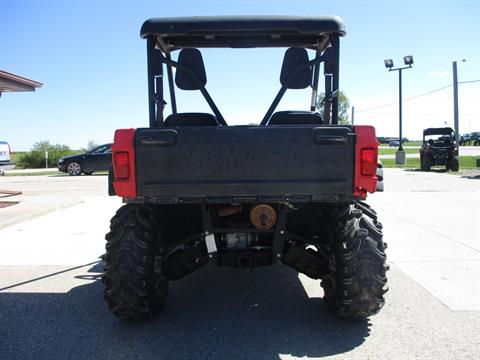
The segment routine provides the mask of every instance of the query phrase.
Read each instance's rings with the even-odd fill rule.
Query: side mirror
[[[312,66],[309,65],[309,60],[307,50],[303,48],[289,48],[285,53],[280,76],[280,80],[281,84],[289,89],[304,89],[310,86],[312,78]]]
[[[178,87],[183,90],[198,90],[206,86],[207,80],[203,59],[199,49],[191,49],[187,48],[180,51],[178,58],[178,64],[175,75],[175,82]]]

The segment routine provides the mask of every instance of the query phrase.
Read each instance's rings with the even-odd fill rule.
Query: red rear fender
[[[136,197],[136,184],[135,161],[135,154],[134,143],[135,129],[120,129],[115,131],[114,142],[112,146],[112,159],[114,175],[114,180],[113,184],[117,195],[126,198],[132,198]]]
[[[355,158],[354,189],[353,194],[358,197],[365,199],[368,192],[372,193],[376,191],[377,181],[378,151],[378,142],[376,138],[374,127],[361,125],[359,126],[354,126],[354,131],[356,135]]]

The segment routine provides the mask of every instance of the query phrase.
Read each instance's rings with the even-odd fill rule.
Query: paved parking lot
[[[297,274],[285,266],[256,269],[252,272],[206,267],[172,285],[166,309],[158,319],[144,324],[122,324],[108,312],[102,298],[102,283],[98,280],[103,267],[98,257],[104,252],[104,238],[109,219],[121,204],[118,199],[106,196],[106,176],[76,177],[16,177],[0,179],[0,188],[24,190],[19,204],[0,210],[0,352],[1,359],[52,358],[84,358],[241,359],[310,358],[367,359],[477,359],[480,347],[480,177],[385,169],[386,192],[370,196],[370,203],[378,210],[389,246],[388,253],[391,269],[389,273],[390,289],[384,309],[370,320],[354,322],[340,321],[327,313],[318,282]]]

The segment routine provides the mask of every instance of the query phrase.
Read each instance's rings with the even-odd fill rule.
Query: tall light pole
[[[458,88],[457,67],[457,62],[453,61],[452,65],[453,69],[453,94],[454,122],[455,137],[457,152],[457,157],[459,154],[459,134],[458,113]]]
[[[457,156],[459,156],[460,137],[459,130],[459,122],[458,99],[458,88],[457,65],[457,61],[453,61],[452,63],[453,71],[453,85],[454,119],[454,124],[455,136],[457,152]],[[466,62],[466,60],[462,58],[462,62]]]
[[[396,164],[405,164],[405,153],[403,149],[402,140],[403,139],[402,134],[402,70],[411,68],[413,64],[413,56],[409,55],[404,57],[404,62],[406,66],[399,68],[393,68],[394,64],[392,59],[388,59],[384,60],[385,66],[389,71],[399,71],[399,147],[396,153]]]

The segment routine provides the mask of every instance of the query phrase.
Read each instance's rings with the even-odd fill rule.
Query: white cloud
[[[444,78],[448,76],[449,76],[449,72],[445,70],[439,70],[437,71],[433,71],[429,73],[430,76],[434,78],[441,79],[439,78]]]

